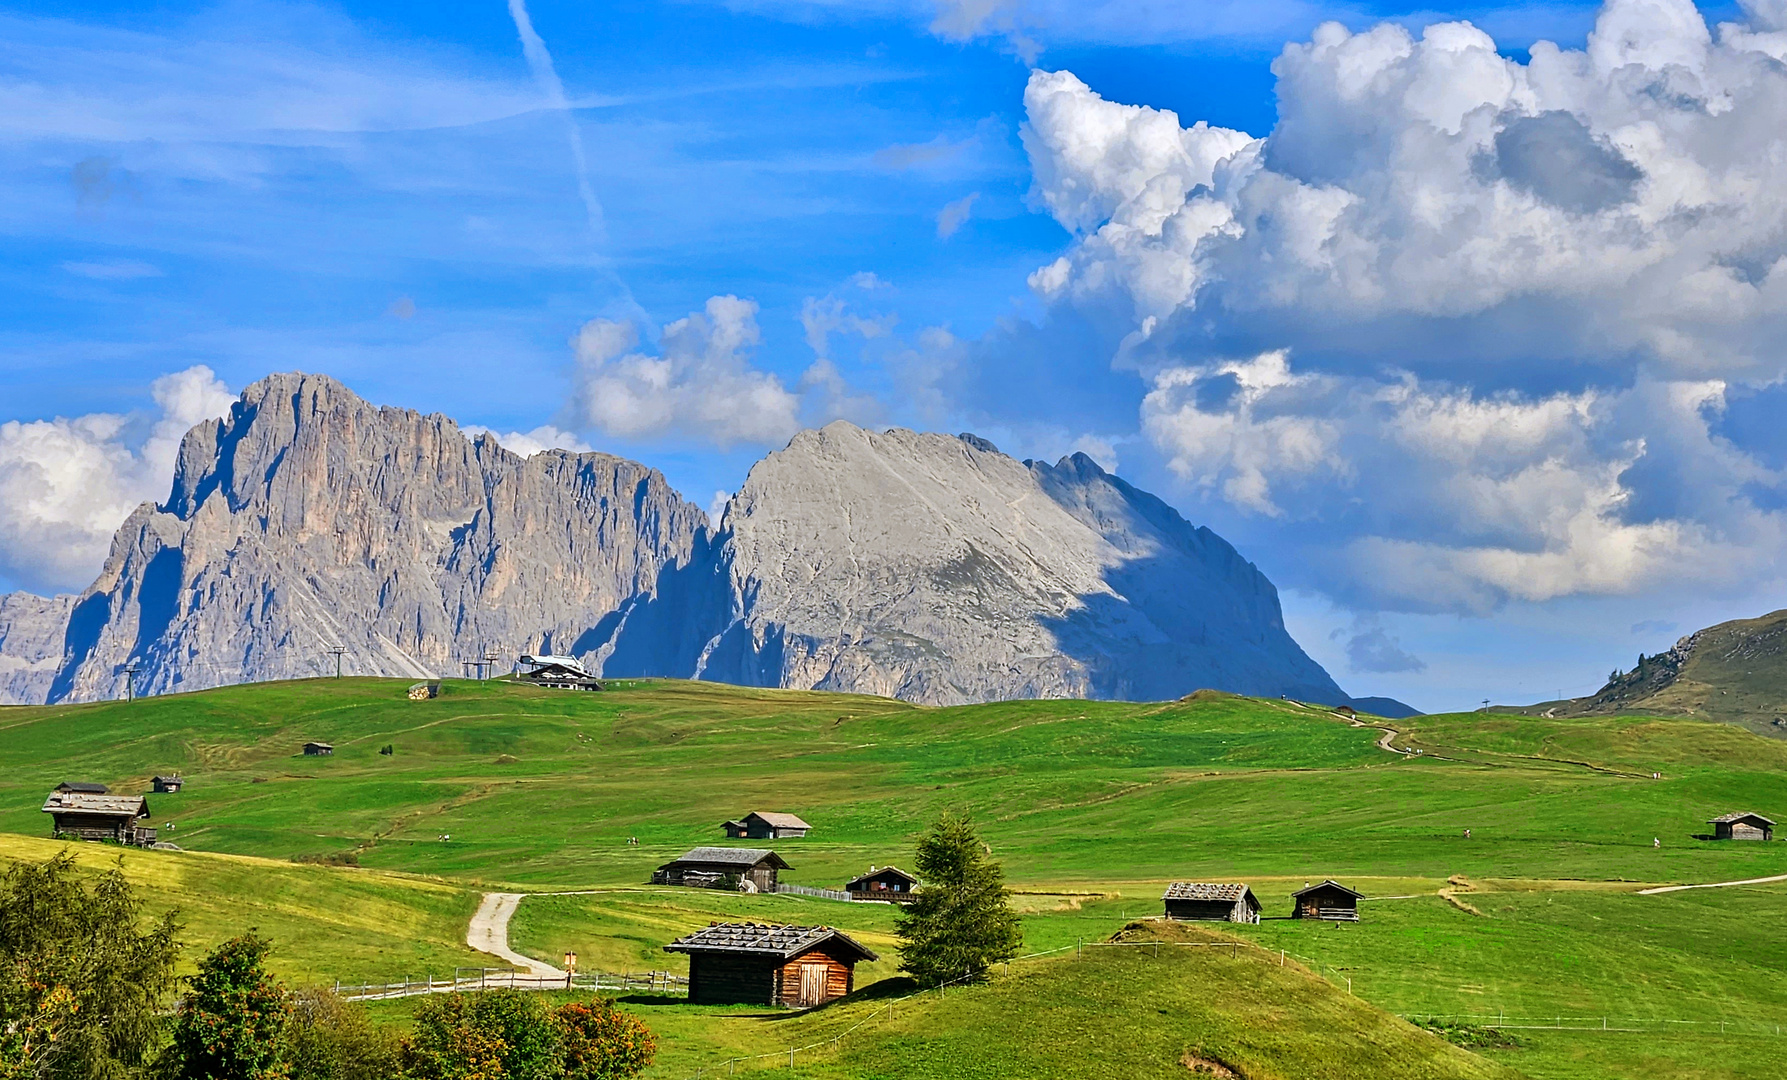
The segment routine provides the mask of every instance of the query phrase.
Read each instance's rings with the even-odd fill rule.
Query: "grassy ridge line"
[[[1682,846],[1707,815],[1734,805],[1787,805],[1787,746],[1699,723],[1610,720],[1535,722],[1483,714],[1398,721],[1412,746],[1461,748],[1478,756],[1463,763],[1401,758],[1376,747],[1377,731],[1284,703],[1211,695],[1163,705],[1049,700],[930,710],[884,700],[650,681],[599,695],[565,695],[500,684],[449,681],[441,699],[409,703],[401,681],[347,679],[259,685],[122,703],[20,711],[0,749],[0,828],[41,833],[37,799],[64,774],[124,782],[178,766],[192,779],[184,795],[151,801],[185,846],[273,855],[364,848],[367,863],[467,880],[573,887],[641,882],[665,857],[717,837],[716,823],[754,806],[797,809],[820,827],[810,839],[786,843],[796,882],[832,886],[871,863],[897,862],[925,821],[944,805],[973,809],[1018,881],[1094,881],[1114,876],[1321,874],[1610,877],[1662,882],[1762,876],[1782,862],[1764,850]],[[337,742],[333,759],[298,758],[297,745],[311,736]],[[1636,776],[1664,770],[1662,784],[1541,759],[1565,758]]]
[[[501,965],[499,960],[471,951],[465,944],[466,926],[479,897],[461,886],[396,873],[301,865],[237,855],[127,850],[109,845],[72,843],[0,834],[0,861],[42,861],[67,851],[84,871],[98,873],[119,865],[152,916],[176,907],[185,928],[181,938],[188,946],[181,966],[189,971],[200,954],[254,926],[277,945],[271,966],[282,977],[303,985],[336,979],[378,979],[448,973],[456,965]]]

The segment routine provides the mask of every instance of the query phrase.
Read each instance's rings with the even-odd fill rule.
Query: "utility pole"
[[[335,662],[335,676],[338,680],[342,677],[342,657],[345,652],[345,648],[341,646],[336,646],[325,650],[327,654],[333,655]]]
[[[140,668],[134,662],[125,667],[124,672],[127,679],[127,701],[134,701],[134,677]]]
[[[1484,712],[1485,710],[1486,712],[1490,705],[1490,699],[1483,699],[1482,704]]]

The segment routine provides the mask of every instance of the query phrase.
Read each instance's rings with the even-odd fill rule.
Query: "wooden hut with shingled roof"
[[[776,891],[779,871],[793,869],[772,850],[705,846],[695,848],[658,868],[652,875],[652,884],[711,888],[738,888],[744,891],[771,893]]]
[[[1332,880],[1325,880],[1319,884],[1308,886],[1292,894],[1294,905],[1292,918],[1356,922],[1360,920],[1357,906],[1363,895]]]
[[[1710,820],[1715,829],[1714,840],[1739,840],[1772,841],[1773,821],[1758,814],[1747,812],[1738,812],[1724,815]]]
[[[813,1007],[844,996],[854,989],[854,967],[860,960],[878,960],[877,954],[834,928],[746,923],[716,923],[664,946],[664,951],[686,953],[690,958],[689,1004],[744,1004]]]
[[[1259,922],[1261,905],[1247,884],[1235,883],[1172,882],[1162,897],[1166,918],[1178,920],[1221,921],[1255,924]]]

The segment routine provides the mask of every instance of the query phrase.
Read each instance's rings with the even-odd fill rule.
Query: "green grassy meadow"
[[[1787,883],[1639,897],[1642,885],[1787,875],[1787,846],[1702,842],[1707,817],[1745,808],[1787,820],[1787,743],[1698,720],[1624,716],[1554,719],[1481,713],[1396,720],[1398,755],[1376,745],[1384,733],[1299,704],[1204,693],[1173,703],[1017,702],[932,710],[881,699],[664,681],[624,682],[601,694],[567,694],[493,682],[447,681],[441,698],[411,703],[400,680],[345,679],[266,684],[105,704],[0,710],[0,834],[0,857],[33,857],[51,847],[42,796],[61,779],[97,780],[134,793],[173,769],[189,778],[184,793],[149,798],[163,836],[188,850],[127,855],[162,898],[188,907],[196,941],[257,923],[281,942],[281,969],[292,979],[383,978],[402,965],[477,963],[462,934],[480,888],[596,892],[525,900],[511,930],[514,947],[549,960],[574,947],[585,970],[677,969],[687,961],[660,951],[664,941],[720,918],[825,922],[859,935],[885,959],[859,969],[859,988],[895,975],[891,908],[786,896],[752,896],[648,887],[650,869],[693,845],[720,842],[719,822],[752,809],[796,811],[816,827],[809,838],[775,842],[793,883],[833,887],[872,864],[907,864],[916,835],[943,808],[970,810],[1019,893],[1029,951],[1107,939],[1134,918],[1154,914],[1167,880],[1248,880],[1275,917],[1304,882],[1333,876],[1374,897],[1356,927],[1275,920],[1232,930],[1264,949],[1298,960],[1330,989],[1393,1013],[1625,1016],[1662,1020],[1746,1018],[1745,1031],[1520,1032],[1521,1045],[1482,1054],[1531,1077],[1774,1077],[1787,1073],[1787,1041],[1757,1033],[1787,1014]],[[1012,979],[926,1005],[957,1038],[920,1025],[855,1035],[827,1067],[871,1077],[871,1051],[913,1064],[913,1075],[974,1076],[962,1048],[1036,1042],[996,1028],[1005,995],[1059,981],[1042,1016],[1075,1017],[1068,987],[1108,968],[1117,987],[1130,960],[1053,957],[1015,964]],[[638,1006],[667,1040],[658,1076],[677,1076],[751,1046],[767,1052],[858,1007],[850,1001],[805,1017],[737,1009],[723,1021],[659,1000]],[[1193,1014],[1177,975],[1146,987],[1165,1014],[1108,1000],[1114,1022]],[[289,858],[350,852],[364,869],[296,865]],[[1246,1075],[1324,1076],[1286,1058]],[[335,743],[332,758],[299,755],[311,738]],[[986,1075],[1069,1075],[1018,1064]],[[1437,895],[1458,875],[1457,896],[1475,915]],[[1138,1065],[1111,1066],[1110,1076],[1152,1075]]]

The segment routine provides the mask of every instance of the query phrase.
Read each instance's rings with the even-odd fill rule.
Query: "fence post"
[[[795,1062],[795,1049],[791,1048],[789,1052],[789,1067],[793,1069]]]
[[[1285,950],[1281,949],[1281,967],[1286,966],[1286,961]]]

